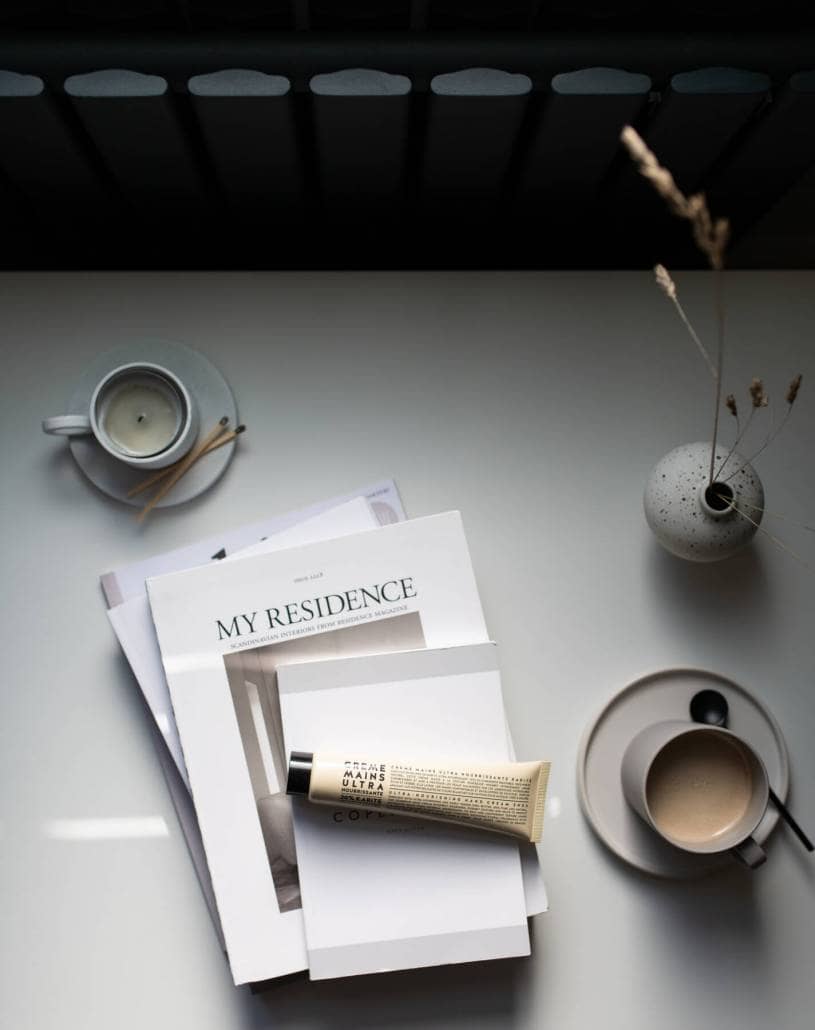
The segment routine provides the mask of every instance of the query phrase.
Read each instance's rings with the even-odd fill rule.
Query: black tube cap
[[[308,795],[310,784],[313,757],[313,753],[297,751],[292,751],[290,755],[286,791],[290,795]]]

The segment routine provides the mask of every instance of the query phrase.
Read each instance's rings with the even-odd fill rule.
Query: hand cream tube
[[[540,841],[549,763],[540,761],[520,763],[483,764],[475,762],[436,760],[411,762],[403,760],[374,760],[374,756],[349,753],[314,753],[293,751],[290,756],[287,794],[307,796],[314,803],[373,810],[400,815],[408,815],[498,832],[532,842]]]

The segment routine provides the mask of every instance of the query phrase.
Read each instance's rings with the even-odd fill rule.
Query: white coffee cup
[[[692,723],[682,720],[669,720],[650,725],[631,740],[623,757],[621,772],[624,795],[633,809],[663,840],[684,851],[699,854],[730,853],[753,869],[765,861],[767,855],[752,837],[769,804],[769,781],[763,762],[753,749],[737,735],[723,728]]]
[[[162,366],[153,363],[135,362],[117,367],[103,377],[94,389],[87,413],[68,414],[45,419],[41,425],[45,433],[60,435],[93,435],[100,446],[114,457],[131,466],[148,470],[162,468],[175,462],[188,452],[197,438],[199,426],[198,410],[193,397],[177,376]]]

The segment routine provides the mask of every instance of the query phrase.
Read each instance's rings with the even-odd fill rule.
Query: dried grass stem
[[[628,125],[623,128],[620,137],[641,175],[649,181],[675,215],[689,222],[696,245],[706,256],[712,268],[721,269],[724,264],[724,255],[729,236],[729,224],[727,219],[712,220],[704,194],[699,193],[687,196],[678,188],[670,172],[659,163],[656,157],[636,131]]]
[[[657,283],[674,306],[680,318],[706,364],[714,380],[716,376],[716,368],[708,352],[687,316],[679,300],[676,285],[666,268],[662,264],[655,265],[654,271]]]
[[[765,529],[738,507],[735,504],[732,509],[743,518],[752,524],[760,532],[769,538],[773,544],[790,555],[801,564],[810,571],[815,571],[811,565],[791,548],[778,538]],[[717,494],[721,499],[730,501],[722,494]]]

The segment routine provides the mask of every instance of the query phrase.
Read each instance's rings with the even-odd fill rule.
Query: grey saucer
[[[601,841],[622,859],[640,870],[658,876],[680,878],[698,877],[735,861],[729,856],[705,856],[688,854],[662,841],[628,805],[623,795],[620,774],[622,756],[628,743],[636,733],[653,722],[670,719],[689,719],[690,699],[701,689],[714,689],[723,694],[729,705],[728,728],[748,742],[763,760],[773,789],[782,801],[786,800],[789,787],[789,761],[784,737],[773,716],[760,701],[738,684],[715,673],[696,669],[671,669],[650,674],[630,684],[612,698],[586,728],[579,747],[577,771],[579,796],[584,815]],[[759,844],[766,840],[779,820],[778,812],[770,805],[753,836]]]
[[[237,424],[237,406],[230,387],[218,369],[204,356],[179,343],[157,339],[139,339],[97,356],[83,372],[66,410],[71,413],[87,412],[94,389],[101,378],[114,368],[125,363],[142,361],[160,364],[176,374],[185,384],[196,401],[200,412],[201,433],[205,434],[225,415],[229,416],[231,428]],[[92,436],[76,436],[68,438],[68,444],[77,463],[91,482],[107,495],[132,506],[142,507],[150,497],[151,491],[133,498],[127,498],[128,491],[147,477],[150,473],[129,466],[117,460],[98,445]],[[236,445],[233,441],[201,459],[179,481],[156,507],[167,507],[183,503],[196,497],[215,483],[225,470],[232,458]]]

